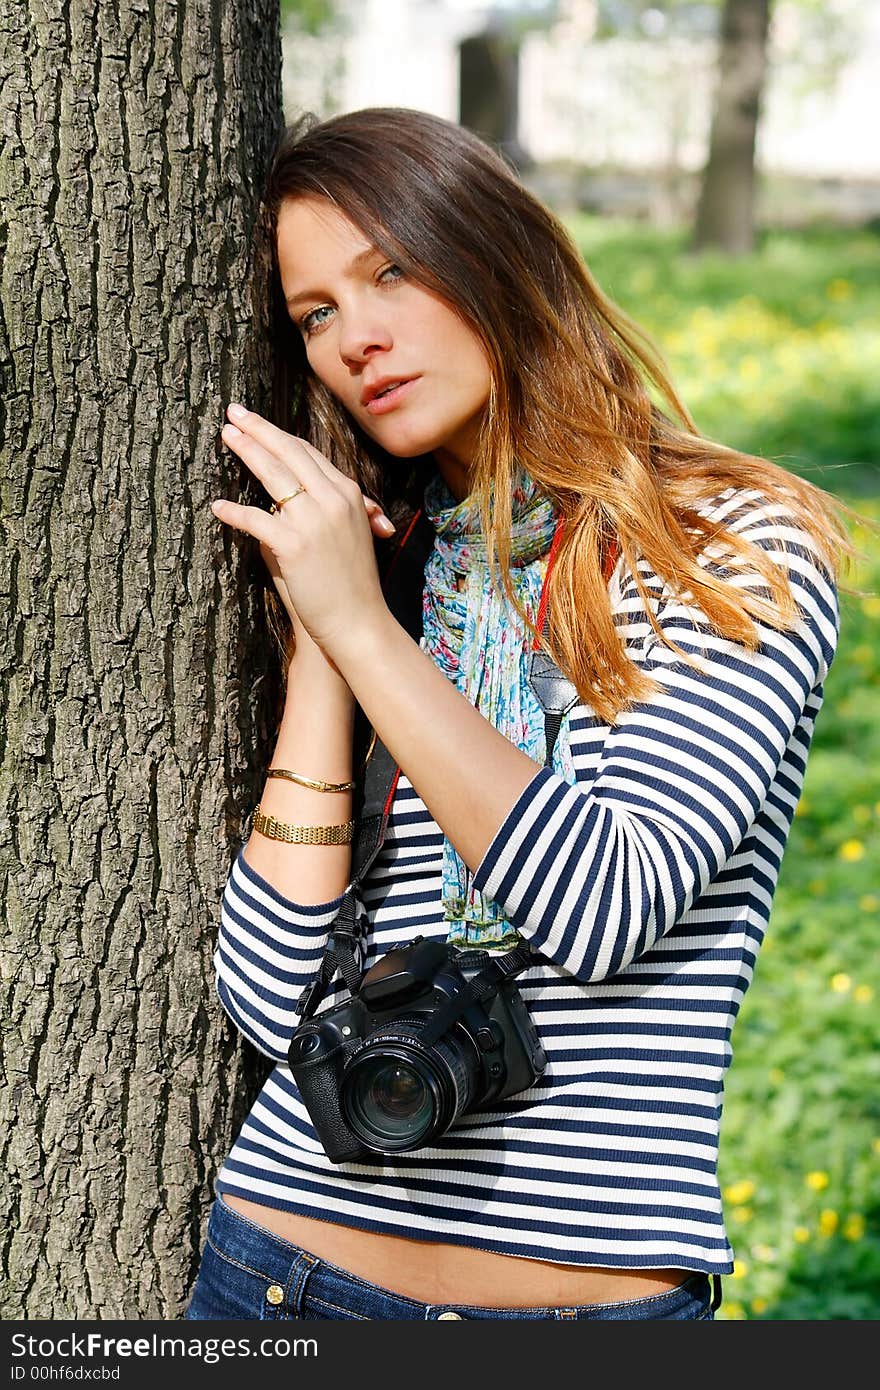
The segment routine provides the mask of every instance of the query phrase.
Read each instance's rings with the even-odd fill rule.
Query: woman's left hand
[[[331,659],[354,630],[388,615],[376,561],[371,526],[361,488],[304,439],[289,434],[250,410],[240,415],[232,404],[221,436],[276,501],[298,492],[274,514],[263,508],[242,505],[223,499],[212,503],[212,511],[225,523],[250,535],[273,554],[297,615],[314,641]]]

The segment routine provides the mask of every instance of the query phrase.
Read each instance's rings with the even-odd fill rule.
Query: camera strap
[[[473,957],[484,955],[488,958],[478,973],[471,978],[460,992],[451,997],[440,1007],[432,1012],[429,1021],[421,1032],[421,1041],[425,1047],[431,1046],[447,1033],[454,1022],[463,1016],[470,1007],[494,995],[501,984],[519,974],[530,965],[538,954],[527,941],[500,956],[476,949],[457,952],[459,965],[463,956],[471,963]]]
[[[301,993],[296,1009],[304,1021],[312,1016],[326,994],[337,968],[350,992],[355,994],[361,976],[362,956],[370,923],[364,912],[357,918],[357,892],[383,844],[400,769],[382,741],[375,735],[372,751],[356,779],[352,816],[356,823],[352,852],[351,882],[345,891],[339,912],[330,930],[325,953],[317,975]],[[422,602],[425,566],[434,544],[435,531],[423,509],[418,509],[390,559],[382,579],[382,590],[390,611],[417,643],[422,637]],[[545,767],[550,767],[562,720],[578,700],[577,689],[535,639],[529,662],[529,681],[544,715],[546,743]],[[443,1032],[465,1009],[493,992],[500,981],[522,972],[537,954],[526,941],[502,956],[474,949],[468,957],[487,956],[487,964],[468,984],[464,992],[438,1011],[437,1022],[444,1020]],[[562,517],[555,527],[536,623],[540,635],[546,630],[548,581],[562,536]],[[356,706],[355,755],[363,757],[371,732],[360,708]],[[616,557],[616,548],[606,556],[606,579]]]

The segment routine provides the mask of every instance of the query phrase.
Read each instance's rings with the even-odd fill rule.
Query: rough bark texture
[[[4,375],[0,589],[8,606],[0,681],[0,872],[3,948],[2,1318],[173,1318],[181,1315],[198,1260],[216,1171],[266,1066],[239,1042],[216,1001],[211,963],[221,892],[268,746],[275,681],[264,638],[254,555],[235,544],[209,511],[211,498],[238,494],[239,466],[218,441],[225,403],[237,397],[259,403],[267,371],[250,290],[254,224],[263,174],[282,121],[278,0],[163,0],[8,0],[0,26],[3,73],[2,225],[7,245],[0,286],[0,358]]]
[[[751,251],[754,243],[754,216],[755,148],[761,97],[765,79],[770,0],[725,0],[722,21],[718,84],[707,163],[702,178],[692,242],[693,250],[716,247],[733,256]]]

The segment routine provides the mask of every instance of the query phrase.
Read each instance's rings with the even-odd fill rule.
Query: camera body
[[[288,1055],[291,1071],[326,1154],[334,1162],[361,1162],[421,1148],[438,1139],[463,1114],[502,1100],[531,1086],[544,1070],[547,1058],[513,977],[502,978],[489,989],[467,989],[486,962],[487,952],[462,951],[444,942],[417,937],[410,945],[389,951],[364,973],[349,999],[301,1023],[293,1033]]]

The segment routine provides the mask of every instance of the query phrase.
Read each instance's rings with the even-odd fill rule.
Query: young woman
[[[601,293],[563,227],[486,144],[460,127],[417,111],[373,108],[287,129],[274,158],[266,196],[279,311],[275,420],[231,404],[221,437],[266,491],[271,507],[215,502],[217,518],[258,541],[282,610],[286,702],[264,794],[225,888],[216,964],[219,999],[242,1035],[276,1063],[223,1166],[187,1318],[477,1318],[710,1319],[731,1260],[716,1172],[722,1089],[733,1023],[762,940],[837,632],[835,561],[848,542],[831,498],[774,465],[701,438],[645,338]],[[425,1146],[332,1160],[287,1062],[300,1000],[316,973],[351,879],[356,717],[367,721],[399,770],[381,849],[356,890],[367,933],[363,968],[421,936],[491,960],[527,941],[535,954],[517,984],[547,1063],[517,1094],[464,1111]],[[422,632],[414,634],[390,611],[384,579],[416,517],[433,529],[427,563],[418,572]],[[555,662],[575,700],[551,733],[530,671],[535,647]],[[321,1012],[352,997],[337,971]]]

